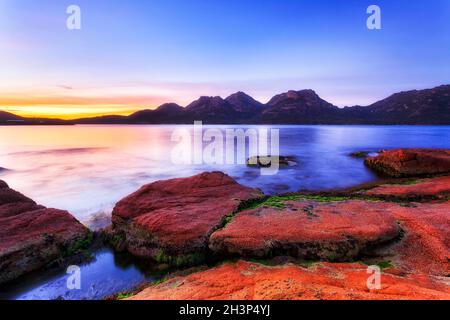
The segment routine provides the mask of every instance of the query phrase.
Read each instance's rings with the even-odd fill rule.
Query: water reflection
[[[80,300],[87,299],[92,300],[101,299],[120,292],[125,292],[134,289],[145,282],[150,282],[159,279],[161,275],[156,272],[151,272],[151,266],[143,261],[139,261],[126,254],[115,253],[107,248],[95,253],[93,261],[80,266],[81,272],[81,289],[75,289],[71,290],[67,288],[67,280],[70,275],[62,271],[52,271],[41,273],[33,273],[10,284],[6,287],[0,288],[0,299],[33,300],[53,300],[57,299],[70,300]]]

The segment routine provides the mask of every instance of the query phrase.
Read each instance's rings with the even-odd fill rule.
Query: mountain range
[[[260,103],[248,95],[242,92],[237,92],[224,99],[218,96],[210,97],[204,96],[184,107],[178,105],[174,103],[166,103],[153,110],[142,110],[127,116],[112,115],[72,120],[65,120],[21,117],[8,112],[0,111],[0,125],[14,125],[23,124],[27,125],[52,124],[191,124],[196,120],[200,120],[207,124],[419,124],[425,124],[446,125],[450,124],[450,85],[443,85],[432,89],[415,90],[396,93],[386,98],[368,106],[357,106],[340,108],[322,99],[312,90],[290,91],[275,96],[266,104]]]

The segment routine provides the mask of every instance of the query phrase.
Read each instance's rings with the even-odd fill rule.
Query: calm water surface
[[[135,260],[128,256],[121,254],[115,254],[111,249],[103,249],[93,254],[94,259],[92,262],[80,265],[81,283],[81,290],[68,290],[67,283],[71,275],[58,271],[51,271],[39,273],[33,273],[17,280],[7,286],[0,289],[0,299],[31,300],[50,300],[61,299],[66,300],[101,299],[120,292],[126,292],[134,289],[145,282],[151,282],[160,279],[161,275],[156,273],[153,274],[140,263],[135,263]]]
[[[299,166],[281,170],[275,176],[261,176],[258,169],[248,168],[244,165],[218,165],[208,166],[172,165],[171,152],[176,143],[171,141],[172,133],[178,126],[133,126],[93,125],[88,126],[0,127],[0,167],[8,169],[0,171],[0,179],[5,180],[10,186],[46,206],[68,210],[84,223],[92,228],[97,228],[108,224],[112,208],[118,200],[145,184],[156,180],[188,176],[205,171],[218,170],[226,172],[244,185],[261,188],[266,193],[275,193],[309,189],[319,190],[344,187],[375,180],[376,176],[365,167],[362,160],[349,157],[350,152],[363,150],[372,151],[404,147],[450,148],[450,126],[264,126],[264,128],[276,128],[280,130],[280,154],[296,156]],[[79,292],[68,292],[65,288],[65,274],[49,276],[41,275],[36,279],[9,289],[9,298],[50,299],[61,297],[69,299],[96,298],[119,291],[141,281],[147,277],[137,268],[132,266],[124,267],[116,262],[112,252],[103,251],[96,254],[97,258],[93,263],[84,266],[85,286]],[[256,128],[260,126],[206,126],[203,128]]]

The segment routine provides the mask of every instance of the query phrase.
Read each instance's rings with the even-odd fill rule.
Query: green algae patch
[[[351,197],[343,196],[333,196],[311,195],[288,195],[284,196],[273,196],[266,199],[252,202],[252,203],[242,207],[237,213],[246,210],[256,209],[262,207],[270,207],[280,209],[286,209],[286,202],[290,201],[294,201],[309,200],[319,202],[331,202],[344,201],[352,199]],[[231,221],[233,215],[228,216],[225,218],[227,222]]]
[[[71,257],[77,255],[82,254],[86,256],[90,256],[91,252],[90,253],[90,248],[92,245],[94,241],[94,235],[91,231],[87,236],[79,238],[78,238],[69,244],[62,252],[62,256],[65,257]]]
[[[333,196],[311,195],[293,195],[289,196],[275,196],[268,199],[264,202],[259,205],[258,207],[266,206],[271,207],[282,209],[286,208],[286,202],[291,201],[309,200],[319,202],[334,202],[350,200],[350,197],[340,196]]]
[[[160,264],[167,264],[170,266],[178,268],[192,266],[197,265],[203,263],[206,259],[205,253],[201,253],[203,252],[189,254],[174,256],[167,254],[163,249],[159,249],[154,257],[155,261]]]
[[[305,196],[300,196],[300,199],[311,200],[319,202],[338,202],[350,200],[352,199],[351,197],[343,196],[331,196],[313,195],[303,195]]]
[[[259,205],[258,207],[264,207],[262,206],[272,207],[280,209],[284,209],[286,206],[285,207],[285,202],[290,201],[298,201],[300,198],[300,196],[273,196],[275,197],[271,197],[264,202]]]
[[[388,184],[390,185],[415,185],[422,181],[420,180],[414,179],[410,179],[408,180],[398,181],[394,181],[391,183]]]
[[[357,158],[361,158],[363,159],[368,157],[371,152],[369,151],[356,151],[358,152],[354,152],[349,155],[352,157]]]
[[[117,300],[121,300],[129,298],[133,296],[134,294],[130,292],[124,292],[117,294],[116,299]]]
[[[382,261],[373,263],[365,261],[363,261],[362,264],[369,266],[374,266],[374,265],[379,267],[382,271],[386,269],[393,268],[396,266],[390,261]]]

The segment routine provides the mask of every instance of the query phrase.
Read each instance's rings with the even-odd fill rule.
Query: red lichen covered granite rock
[[[240,205],[248,201],[263,197],[262,193],[258,190],[242,186],[225,174],[220,172],[203,173],[192,177],[155,182],[145,186],[117,203],[113,211],[113,229],[116,234],[122,236],[125,247],[132,253],[139,256],[150,257],[162,262],[174,262],[173,259],[177,258],[176,264],[189,263],[191,259],[195,259],[204,254],[207,247],[210,234],[221,225],[225,217],[237,211]]]
[[[367,284],[370,275],[366,266],[361,264],[340,264],[322,263],[305,268],[295,265],[288,265],[271,267],[239,260],[237,263],[227,263],[215,268],[182,277],[176,277],[157,285],[147,288],[129,299],[134,300],[320,300],[359,300],[424,299],[429,300],[436,299],[450,300],[450,288],[444,279],[412,274],[404,277],[382,272],[380,279],[381,289],[369,288]]]
[[[443,177],[438,177],[409,181],[408,183],[400,184],[384,184],[371,189],[365,192],[366,195],[371,196],[382,197],[415,198],[427,197],[440,198],[444,198],[450,196],[450,176],[441,176]]]
[[[75,242],[88,236],[90,231],[66,211],[50,209],[37,205],[34,201],[11,189],[4,182],[0,180],[0,284],[12,280],[24,274],[41,268],[62,257]]]
[[[416,203],[411,203],[406,206],[398,206],[393,208],[390,212],[394,218],[398,220],[404,232],[402,240],[384,248],[376,252],[379,256],[383,256],[385,260],[391,260],[396,267],[404,272],[411,273],[421,273],[439,276],[450,276],[450,201],[438,201],[440,202]]]
[[[365,160],[365,164],[369,167],[383,174],[395,177],[403,177],[427,175],[443,174],[450,173],[450,150],[438,149],[399,149],[395,150],[385,151],[375,157],[370,157]]]
[[[284,208],[266,206],[238,213],[228,225],[212,234],[210,241],[210,249],[219,254],[237,255],[251,257],[269,257],[275,255],[287,255],[304,259],[316,259],[336,261],[352,259],[367,249],[397,238],[401,232],[394,218],[388,212],[393,205],[389,203],[353,200],[341,201],[320,202],[308,200],[292,200],[284,202]]]

